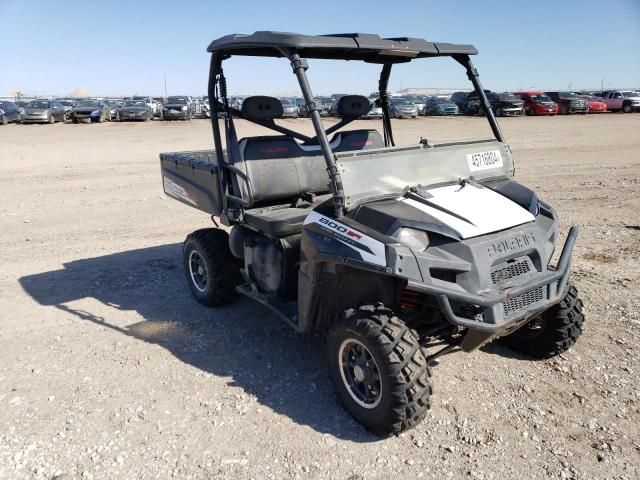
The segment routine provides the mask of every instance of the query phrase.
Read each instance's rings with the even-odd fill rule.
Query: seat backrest
[[[236,167],[246,174],[251,185],[251,196],[244,180],[237,178],[233,183],[238,190],[237,194],[249,202],[248,208],[288,202],[305,193],[324,194],[329,192],[329,180],[323,155],[318,145],[301,145],[290,136],[284,135],[246,137],[239,142],[240,160]],[[330,143],[333,151],[340,152],[385,147],[379,132],[372,130],[354,130],[336,133]],[[243,116],[250,120],[264,121],[282,116],[282,106],[279,100],[273,97],[255,96],[246,98],[242,105]],[[352,116],[358,117],[368,112],[371,105],[366,97],[354,96],[346,96],[341,99],[339,106],[340,113],[347,117]]]
[[[319,150],[303,150],[292,137],[282,135],[243,138],[239,144],[242,169],[248,177],[251,184],[253,198],[249,208],[259,206],[271,205],[291,201],[305,193],[322,194],[329,192],[329,179],[327,174],[325,160]],[[239,181],[238,185],[242,198],[249,200],[246,182]]]

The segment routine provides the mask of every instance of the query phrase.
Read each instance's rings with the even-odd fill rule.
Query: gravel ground
[[[531,479],[637,479],[640,467],[639,357],[640,321],[640,114],[610,114],[551,118],[511,118],[500,121],[517,163],[517,180],[533,188],[559,211],[564,233],[571,223],[582,227],[575,253],[573,279],[586,304],[585,332],[576,347],[556,359],[536,362],[494,344],[471,354],[458,353],[444,357],[435,368],[433,409],[423,424],[401,436],[380,440],[365,431],[339,406],[327,377],[321,336],[297,337],[266,311],[247,299],[217,310],[206,309],[192,300],[181,270],[181,242],[190,231],[211,225],[207,216],[163,196],[157,158],[160,151],[208,148],[212,139],[207,121],[84,125],[10,125],[0,128],[0,319],[0,479],[311,478],[362,479],[414,478]],[[425,118],[396,122],[396,138],[401,141],[487,136],[487,126],[481,118]],[[285,120],[288,124],[309,130],[307,120]],[[260,129],[240,124],[240,134]]]

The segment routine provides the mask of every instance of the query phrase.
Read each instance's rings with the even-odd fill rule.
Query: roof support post
[[[395,144],[393,138],[391,123],[390,118],[391,118],[388,99],[388,86],[392,65],[393,64],[384,64],[384,65],[381,71],[379,82],[379,102],[383,112],[383,122],[384,140],[385,146],[394,146]]]
[[[466,68],[468,78],[472,83],[476,92],[478,95],[481,106],[486,115],[494,135],[497,140],[501,142],[505,142],[499,126],[496,119],[492,108],[487,98],[483,88],[480,82],[479,76],[477,71],[470,59],[468,55],[452,55],[455,60]]]
[[[333,194],[333,201],[336,219],[342,217],[344,213],[345,197],[341,178],[336,165],[335,157],[331,148],[321,120],[320,114],[316,106],[314,99],[306,74],[308,67],[306,60],[301,58],[298,53],[292,53],[288,55],[293,71],[297,78],[311,119],[314,127],[315,132],[325,160]]]

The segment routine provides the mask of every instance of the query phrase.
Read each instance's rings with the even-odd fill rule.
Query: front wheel
[[[514,350],[539,359],[549,358],[560,354],[566,351],[574,345],[581,334],[585,318],[583,312],[583,302],[579,299],[577,289],[571,285],[567,293],[560,303],[546,311],[540,316],[535,318],[513,333],[501,339],[502,343]]]
[[[631,105],[629,104],[625,104],[624,106],[623,104],[622,111],[625,113],[631,113],[632,109]]]
[[[348,309],[339,316],[328,337],[327,350],[329,372],[339,398],[346,409],[354,418],[372,432],[381,435],[395,434],[410,429],[422,421],[430,407],[431,386],[430,379],[431,374],[425,357],[416,337],[403,321],[381,303],[374,305],[364,305],[356,309]]]
[[[183,245],[183,255],[185,271],[190,288],[197,301],[207,306],[218,306],[230,302],[236,295],[235,287],[241,283],[240,268],[238,262],[229,249],[229,237],[226,231],[210,228],[196,231],[187,236]]]

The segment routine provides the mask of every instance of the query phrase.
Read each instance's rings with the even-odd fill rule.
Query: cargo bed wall
[[[197,151],[161,153],[160,158],[164,192],[169,196],[185,204],[199,209],[209,214],[218,216],[222,210],[222,194],[218,169],[215,162],[214,150]]]

